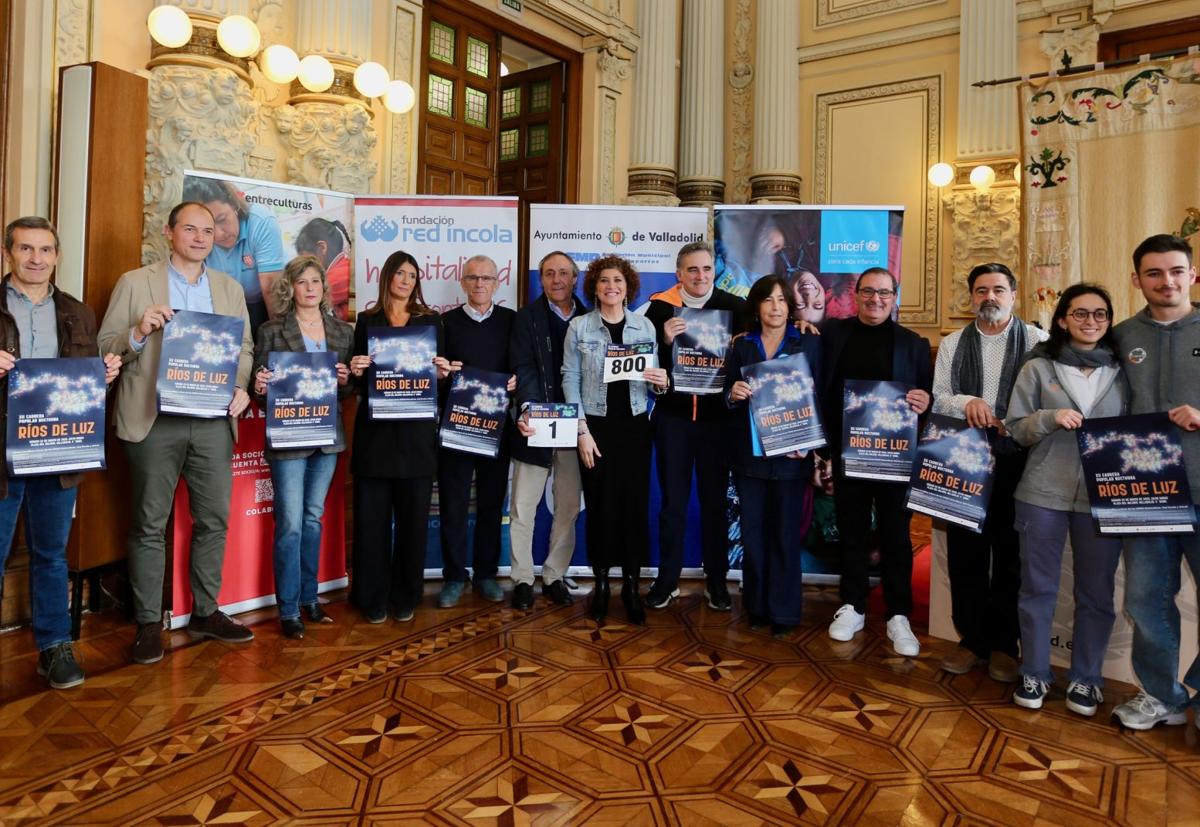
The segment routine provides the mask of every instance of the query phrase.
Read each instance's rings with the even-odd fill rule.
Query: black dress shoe
[[[628,620],[635,625],[646,625],[646,615],[641,596],[638,589],[638,578],[630,576],[624,576],[621,597]]]
[[[209,638],[228,643],[244,643],[252,641],[254,636],[251,630],[230,618],[219,610],[203,618],[192,613],[187,626],[187,633],[192,640],[199,640],[205,638]]]
[[[533,608],[534,602],[534,598],[532,585],[528,583],[517,583],[513,590],[512,601],[512,608],[518,610],[529,610]]]
[[[597,622],[602,622],[607,616],[611,593],[608,574],[607,570],[594,570],[595,580],[589,610],[590,617]]]
[[[548,584],[543,583],[542,593],[555,604],[561,606],[571,605],[573,601],[571,594],[565,583],[561,579]]]
[[[132,658],[135,663],[142,664],[150,664],[159,661],[163,658],[162,629],[162,624],[157,622],[138,624],[136,637],[132,649]]]
[[[282,634],[289,639],[303,639],[305,631],[304,623],[298,618],[293,618],[281,620]]]
[[[749,623],[752,631],[759,631],[772,625],[768,616],[750,613],[749,616]]]
[[[322,605],[318,603],[303,608],[303,614],[309,622],[321,624],[329,624],[333,623],[333,618],[324,611]]]

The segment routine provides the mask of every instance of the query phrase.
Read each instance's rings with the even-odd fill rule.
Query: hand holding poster
[[[373,362],[367,372],[369,414],[372,420],[395,419],[435,420],[437,416],[436,383],[436,369],[433,362],[437,349],[436,328],[426,326],[392,328],[384,327],[372,328],[368,338],[368,350]]]
[[[1195,512],[1178,431],[1165,412],[1133,416],[1086,419],[1077,434],[1081,460],[1088,489],[1091,510],[1100,534],[1193,533],[1195,529]]]
[[[337,395],[336,354],[328,352],[271,352],[269,356],[269,368],[272,375],[267,387],[266,436],[268,447],[274,449],[306,448],[333,445],[336,441]]]
[[[751,387],[750,410],[753,425],[759,439],[763,455],[770,457],[823,446],[826,442],[815,402],[814,383],[810,368],[804,355],[799,353],[746,366],[742,370],[743,378]]]
[[[964,420],[938,415],[931,415],[921,436],[912,470],[906,505],[909,509],[964,526],[975,532],[981,532],[990,498],[995,461],[984,429],[968,427]]]
[[[528,438],[528,446],[533,447],[560,448],[574,448],[577,444],[579,407],[577,403],[530,403],[527,407],[528,423],[535,431],[534,435]]]
[[[678,392],[704,395],[721,393],[725,380],[724,362],[731,335],[731,312],[724,310],[708,310],[676,307],[673,316],[684,319],[687,325],[686,330],[675,337],[672,348],[672,388]]]
[[[654,343],[639,343],[629,345],[611,344],[607,345],[604,363],[604,383],[633,380],[644,381],[642,375],[646,369],[657,367]]]
[[[439,435],[440,446],[450,449],[492,457],[498,456],[503,426],[508,406],[507,374],[466,367],[453,374]]]
[[[844,388],[844,402],[842,450],[844,473],[848,477],[900,482],[909,482],[917,441],[917,416],[908,405],[906,395],[910,387],[898,382],[857,380],[846,380]]]
[[[220,418],[228,415],[228,407],[232,399],[243,335],[243,320],[237,317],[182,310],[176,312],[163,328],[163,341],[157,381],[158,412],[205,418]]]
[[[43,358],[39,359],[19,359],[8,375],[8,394],[6,460],[9,475],[15,477],[62,473],[106,468],[104,439],[106,388],[104,362],[98,358]]]

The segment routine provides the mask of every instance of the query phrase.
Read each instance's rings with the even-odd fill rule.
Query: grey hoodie
[[[1147,308],[1116,326],[1113,331],[1118,344],[1118,354],[1130,387],[1130,413],[1135,414],[1163,412],[1184,404],[1200,409],[1200,310],[1194,305],[1191,314],[1170,324],[1162,325],[1152,319]],[[1179,428],[1192,497],[1200,496],[1200,431],[1185,431]]]

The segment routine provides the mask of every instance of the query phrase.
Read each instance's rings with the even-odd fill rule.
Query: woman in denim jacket
[[[642,625],[646,619],[638,589],[638,575],[648,556],[648,502],[652,434],[648,410],[648,391],[663,392],[669,383],[665,369],[649,366],[637,378],[604,383],[605,360],[608,344],[651,344],[656,342],[655,326],[643,316],[626,311],[630,300],[636,298],[640,280],[636,269],[625,259],[611,254],[591,261],[584,280],[584,296],[595,309],[570,321],[564,345],[563,389],[566,402],[581,404],[578,438],[582,482],[588,513],[586,533],[588,556],[596,580],[589,613],[597,622],[606,618],[610,594],[609,567],[620,564],[623,574],[622,600],[629,621]]]

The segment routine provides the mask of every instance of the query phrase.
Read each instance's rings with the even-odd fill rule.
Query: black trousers
[[[592,569],[605,569],[620,565],[624,574],[636,576],[648,558],[648,509],[651,439],[651,427],[647,413],[630,418],[587,417],[587,424],[601,456],[590,470],[581,464],[581,479],[586,505],[586,534],[588,559]]]
[[[913,562],[913,553],[909,529],[911,514],[905,507],[905,484],[849,478],[839,474],[835,488],[835,509],[840,539],[842,568],[840,592],[842,603],[852,604],[859,613],[865,613],[869,587],[869,539],[872,503],[874,504],[881,547],[880,567],[887,618],[897,615],[910,616],[912,609],[911,581]]]
[[[656,419],[654,426],[654,439],[658,479],[661,493],[661,508],[659,518],[659,552],[658,583],[672,588],[678,584],[683,561],[688,511],[694,468],[700,512],[701,545],[704,569],[708,583],[723,583],[728,573],[728,545],[727,494],[730,468],[728,457],[729,426],[727,420],[697,421],[676,417],[663,416]]]
[[[802,538],[795,532],[795,518],[802,511],[807,478],[773,480],[737,475],[736,480],[741,508],[741,525],[744,554],[742,587],[743,605],[748,613],[780,625],[793,626],[800,624],[803,590],[801,556]]]
[[[427,546],[429,509],[432,493],[432,479],[427,477],[407,479],[360,477],[354,479],[354,530],[352,598],[361,610],[369,614],[388,610],[403,611],[414,609],[422,598],[424,582],[423,573]]]
[[[468,522],[471,480],[474,476],[476,493],[476,520],[472,542],[474,579],[490,579],[496,576],[501,549],[501,520],[508,479],[509,457],[506,442],[502,442],[500,454],[494,458],[445,449],[438,451],[438,480],[441,546],[444,566],[443,577],[446,582],[467,582]]]
[[[1017,657],[1019,638],[1018,601],[1020,582],[1019,536],[1015,530],[1015,502],[1013,495],[1024,470],[1026,452],[997,456],[993,488],[982,533],[978,534],[951,524],[947,524],[948,566],[952,605],[952,619],[961,639],[961,645],[984,659],[994,650]]]

